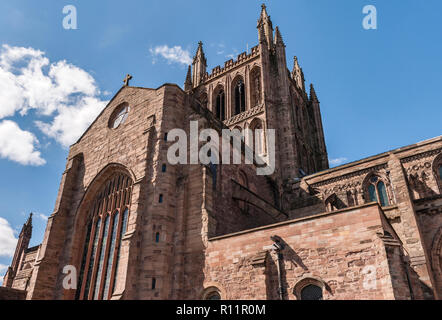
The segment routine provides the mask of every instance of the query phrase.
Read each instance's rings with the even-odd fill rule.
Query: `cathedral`
[[[427,299],[442,299],[442,136],[329,169],[318,95],[312,85],[306,88],[303,71],[296,57],[288,59],[281,31],[275,26],[263,4],[257,25],[257,46],[209,72],[203,46],[200,42],[184,83],[184,91],[179,85],[167,83],[157,88],[130,87],[130,76],[126,77],[123,86],[81,137],[70,149],[54,209],[48,221],[43,241],[39,246],[29,247],[32,230],[32,214],[23,226],[12,261],[0,290],[0,299],[57,300],[207,300],[258,299],[262,300]],[[199,129],[236,130],[242,133],[240,153],[242,160],[249,146],[255,146],[253,153],[260,160],[235,164],[212,163],[170,164],[168,152],[174,141],[169,133],[176,129],[189,133],[196,121]],[[257,175],[257,169],[270,160],[274,148],[274,171],[268,175]],[[275,131],[274,146],[266,133]]]

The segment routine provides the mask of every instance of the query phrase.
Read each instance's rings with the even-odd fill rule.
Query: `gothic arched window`
[[[87,227],[79,278],[79,284],[76,296],[76,299],[87,300],[106,300],[111,298],[115,285],[119,262],[122,239],[126,231],[129,215],[129,208],[132,186],[132,180],[124,174],[116,174],[107,180],[92,202]]]
[[[251,91],[250,89],[251,95],[251,108],[255,107],[261,104],[262,89],[261,82],[261,75],[260,68],[256,67],[251,71],[250,76],[250,85]]]
[[[240,78],[236,83],[234,87],[234,115],[241,114],[239,113],[245,112],[246,108],[245,103],[246,105],[245,92],[245,88],[243,80]]]
[[[389,202],[385,183],[377,176],[373,176],[369,179],[368,190],[368,198],[370,202],[379,202],[383,207],[389,205]]]
[[[226,119],[225,100],[225,94],[223,89],[222,88],[218,88],[216,91],[215,100],[216,113],[216,117],[220,120],[223,121]]]
[[[260,155],[261,155],[265,154],[266,150],[265,146],[264,131],[263,125],[261,119],[257,118],[255,118],[250,125],[250,129],[249,134],[251,135],[248,140],[248,146],[253,149],[255,154]]]
[[[324,290],[326,287],[323,281],[318,279],[312,278],[305,278],[297,283],[292,291],[298,300],[323,300]]]

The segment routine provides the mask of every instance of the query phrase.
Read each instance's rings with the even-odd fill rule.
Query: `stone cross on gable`
[[[127,74],[123,82],[124,82],[124,86],[129,86],[129,82],[132,78],[132,76],[128,74]]]

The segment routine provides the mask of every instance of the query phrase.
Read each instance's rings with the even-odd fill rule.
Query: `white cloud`
[[[47,221],[49,217],[50,216],[45,215],[41,213],[36,213],[35,216],[40,219],[44,221]]]
[[[227,58],[235,60],[237,58],[238,54],[239,53],[236,52],[226,55],[226,59]]]
[[[168,47],[167,45],[162,45],[164,46],[156,46],[156,47],[152,49],[151,47],[150,52],[154,57],[159,56],[160,56],[167,60],[169,64],[172,63],[177,63],[181,64],[188,65],[192,64],[192,59],[189,51],[187,50],[183,50],[181,46]]]
[[[225,52],[225,45],[222,43],[211,43],[210,45],[211,47],[215,47],[216,49],[216,54],[219,55],[223,55]]]
[[[341,158],[331,159],[329,160],[329,164],[332,166],[338,166],[346,162],[348,159],[344,157],[339,157]]]
[[[17,240],[14,235],[14,232],[8,221],[5,219],[0,217],[0,256],[12,257],[15,251]]]
[[[50,124],[39,121],[35,122],[42,132],[48,136],[54,138],[64,146],[67,147],[73,143],[83,134],[90,124],[99,114],[106,104],[108,102],[105,102],[93,97],[84,97],[77,105],[68,107],[64,106],[59,108],[58,114]]]
[[[41,158],[40,152],[35,150],[35,146],[38,145],[38,139],[30,132],[21,130],[19,126],[14,122],[9,120],[0,121],[0,158],[8,159],[19,163],[23,165],[29,165],[38,166],[46,164],[45,160]]]
[[[0,265],[0,286],[2,286],[4,277],[7,269],[8,269],[8,266],[1,264]]]
[[[13,47],[4,44],[0,49],[0,119],[13,116],[18,112],[23,116],[27,115],[29,110],[36,110],[36,117],[52,117],[45,121],[34,119],[35,124],[42,132],[66,147],[75,142],[92,122],[101,111],[107,102],[100,99],[101,93],[93,77],[86,71],[69,63],[64,60],[51,63],[42,51],[33,48]],[[31,150],[34,160],[27,164],[33,164],[41,155]],[[8,153],[12,151],[5,151],[0,144],[0,154]],[[17,161],[17,154],[13,157],[7,156],[9,160]],[[26,148],[29,152],[29,143],[30,139],[28,135]],[[34,135],[33,146],[37,141]],[[23,159],[20,163],[26,163]]]

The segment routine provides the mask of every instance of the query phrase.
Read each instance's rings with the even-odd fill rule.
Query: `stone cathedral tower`
[[[257,25],[258,37],[258,45],[252,48],[250,53],[246,52],[240,54],[236,61],[230,60],[225,62],[224,67],[216,66],[211,73],[206,73],[207,61],[200,41],[192,66],[192,75],[188,74],[185,84],[186,91],[192,93],[198,99],[202,106],[212,111],[227,127],[242,130],[259,128],[276,130],[276,160],[277,176],[284,184],[294,178],[328,169],[328,159],[323,130],[319,101],[312,85],[310,87],[310,98],[306,91],[303,72],[295,56],[292,73],[287,68],[287,63],[285,45],[279,27],[273,28],[273,24],[264,4]],[[266,157],[266,142],[263,138],[262,157]]]
[[[28,249],[32,226],[30,218],[23,228],[13,261],[0,292],[0,298],[104,300],[135,299],[435,299],[442,297],[442,137],[436,138],[329,170],[318,96],[312,84],[307,94],[303,70],[295,56],[292,71],[288,70],[285,46],[280,29],[275,27],[263,4],[257,25],[258,45],[207,73],[207,61],[201,41],[185,79],[184,90],[177,85],[167,83],[157,88],[130,87],[130,75],[126,76],[123,86],[77,142],[71,146],[53,212],[49,218],[42,245]],[[257,175],[258,163],[172,163],[167,155],[179,131],[191,136],[195,122],[198,130],[212,129],[219,133],[235,129],[245,133],[240,157],[245,158],[246,145],[255,146],[254,153],[269,162],[269,144],[262,131],[275,130],[275,172],[267,176]],[[187,159],[192,156],[192,141],[183,150]],[[76,286],[66,286],[66,277],[70,274]],[[196,145],[201,148],[204,144],[197,140]]]

